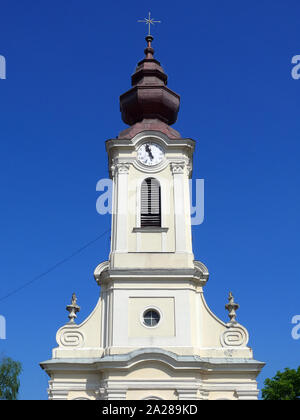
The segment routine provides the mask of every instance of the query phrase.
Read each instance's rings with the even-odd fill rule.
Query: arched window
[[[161,190],[159,181],[154,178],[147,178],[142,182],[141,191],[141,227],[161,227]]]

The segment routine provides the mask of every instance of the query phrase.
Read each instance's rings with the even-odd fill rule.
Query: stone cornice
[[[209,273],[207,267],[202,263],[198,261],[194,261],[194,269],[166,269],[162,268],[158,269],[110,269],[110,265],[108,261],[100,264],[95,270],[94,275],[95,279],[99,285],[113,281],[119,280],[122,281],[133,281],[142,278],[148,281],[150,280],[159,281],[159,282],[172,280],[177,283],[183,281],[189,281],[199,286],[204,286],[209,278]]]
[[[54,359],[43,362],[39,365],[48,372],[60,370],[95,370],[103,371],[107,369],[129,369],[139,363],[143,363],[147,361],[155,361],[163,363],[175,369],[180,369],[222,372],[253,372],[257,373],[263,368],[264,363],[252,359],[242,358],[202,358],[198,356],[192,356],[178,355],[169,351],[157,348],[142,348],[126,354],[118,354],[108,355],[101,358],[86,358]]]

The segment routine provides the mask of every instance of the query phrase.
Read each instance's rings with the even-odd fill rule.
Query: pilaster
[[[128,176],[129,172],[130,164],[126,163],[113,163],[111,170],[114,182],[114,203],[113,216],[114,220],[112,224],[112,251],[120,252],[124,252],[124,253],[128,251]]]
[[[184,201],[185,200],[184,193],[184,180],[185,162],[179,162],[177,163],[171,163],[170,165],[173,176],[174,188],[174,206],[175,228],[175,252],[178,253],[187,251],[186,236],[185,210]]]

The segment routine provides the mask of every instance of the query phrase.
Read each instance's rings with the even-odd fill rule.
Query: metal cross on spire
[[[143,20],[138,20],[139,23],[146,23],[148,26],[148,36],[151,36],[151,25],[154,25],[156,23],[161,23],[161,21],[157,21],[152,18],[151,17],[151,13],[149,12],[148,18],[144,18]]]

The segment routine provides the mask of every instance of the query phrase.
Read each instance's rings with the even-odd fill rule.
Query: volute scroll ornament
[[[237,323],[235,327],[231,326],[229,326],[227,330],[223,332],[220,338],[220,340],[222,347],[246,347],[248,343],[249,339],[249,336],[247,330],[238,324]]]
[[[64,327],[60,330],[58,331],[57,338],[57,342],[59,346],[59,347],[63,347],[74,348],[83,347],[85,339],[83,333],[79,331],[78,330],[76,325],[74,323],[74,328],[64,328]]]

